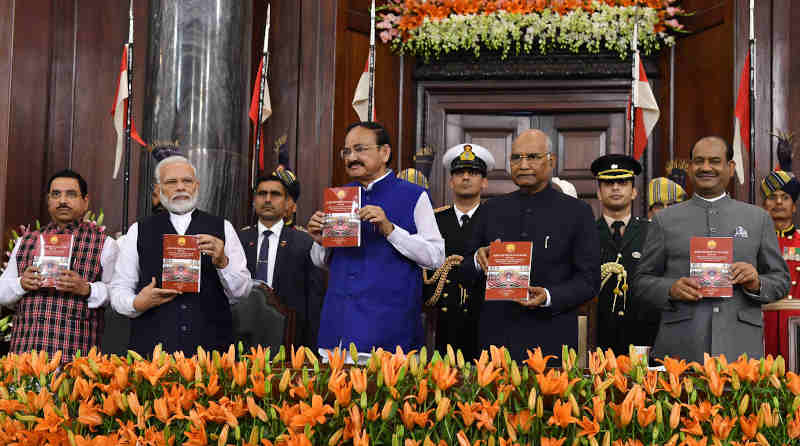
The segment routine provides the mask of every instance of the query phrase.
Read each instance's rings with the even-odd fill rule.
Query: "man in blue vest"
[[[119,313],[131,317],[130,349],[142,353],[149,353],[160,342],[166,352],[181,351],[191,355],[199,345],[207,349],[226,350],[232,341],[232,318],[230,305],[248,292],[251,277],[247,268],[245,254],[234,228],[227,220],[196,209],[199,187],[195,169],[188,159],[178,155],[167,157],[158,163],[155,170],[161,202],[168,212],[163,212],[141,219],[130,227],[122,243],[112,282],[111,299],[113,308]],[[184,293],[162,288],[163,234],[193,235],[197,237],[201,255],[200,293]]]
[[[387,132],[379,123],[359,121],[346,129],[345,145],[340,151],[348,176],[355,181],[346,186],[361,187],[361,246],[349,248],[323,248],[321,244],[324,213],[318,210],[310,219],[308,229],[315,242],[310,251],[314,264],[330,271],[328,289],[324,300],[318,342],[320,349],[331,349],[337,346],[347,347],[352,341],[360,352],[369,352],[373,347],[393,350],[400,345],[405,351],[420,347],[423,337],[420,314],[422,307],[422,268],[436,269],[444,262],[444,242],[439,232],[430,200],[424,188],[397,178],[387,166],[391,159],[391,147]]]

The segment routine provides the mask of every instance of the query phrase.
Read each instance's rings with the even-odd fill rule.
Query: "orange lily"
[[[567,373],[562,373],[551,368],[546,375],[538,374],[537,379],[542,394],[547,395],[562,395],[567,389],[571,385],[578,381],[579,377],[569,381]]]
[[[723,417],[719,415],[715,415],[711,424],[712,429],[714,437],[715,438],[721,441],[725,441],[728,437],[732,429],[735,425],[735,420],[728,417]]]
[[[283,401],[280,407],[274,404],[272,406],[278,413],[281,420],[285,425],[290,425],[292,420],[295,416],[299,414],[300,408],[299,404],[288,405],[286,401]]]
[[[33,431],[41,431],[53,433],[57,432],[61,427],[61,423],[69,420],[64,416],[59,416],[52,405],[48,405],[44,407],[43,417],[36,425]],[[67,415],[66,405],[62,405],[61,413]]]
[[[553,414],[547,422],[548,425],[556,425],[562,428],[566,428],[571,424],[579,422],[572,415],[572,405],[568,402],[562,402],[559,398],[555,403],[553,409]]]
[[[696,405],[692,405],[684,404],[684,406],[688,408],[690,416],[694,419],[702,423],[710,420],[714,416],[715,416],[722,407],[717,404],[713,405],[707,400],[705,400]]]
[[[656,418],[656,413],[657,405],[653,404],[649,406],[644,408],[639,408],[637,411],[637,420],[640,426],[646,427],[653,422]]]
[[[622,393],[628,392],[628,387],[627,378],[624,374],[619,371],[622,370],[618,368],[615,372],[614,377],[614,384],[617,389]]]
[[[422,379],[418,384],[416,399],[418,403],[422,404],[427,400],[428,392],[427,379]]]
[[[350,379],[356,392],[361,393],[365,392],[367,387],[367,381],[366,374],[363,369],[356,367],[350,368]]]
[[[248,396],[246,400],[247,406],[249,412],[252,417],[260,420],[266,423],[268,418],[265,410],[257,404],[255,402],[252,396]]]
[[[232,368],[233,381],[238,387],[243,387],[247,384],[248,376],[247,363],[243,361],[233,363]]]
[[[512,416],[513,420],[513,425],[523,432],[527,432],[530,430],[533,420],[533,416],[529,410],[525,409],[516,414]]]
[[[566,440],[566,436],[559,439],[555,438],[541,437],[540,440],[540,445],[543,446],[562,446]]]
[[[358,432],[353,439],[353,446],[369,446],[369,436],[366,432],[366,430],[362,430],[359,434]],[[309,445],[310,446],[310,442]]]
[[[660,377],[659,378],[662,388],[670,394],[673,398],[678,399],[682,392],[683,388],[679,379],[678,375],[670,373],[668,378],[668,382],[664,381],[664,379]]]
[[[556,356],[552,355],[543,356],[542,352],[540,347],[536,347],[532,353],[531,350],[527,350],[528,359],[524,361],[531,369],[537,373],[543,373],[547,365],[548,359],[556,359]]]
[[[800,407],[794,412],[794,416],[790,418],[787,424],[787,433],[790,439],[794,440],[800,437]]]
[[[591,412],[597,422],[603,422],[605,418],[605,410],[606,404],[605,400],[598,396],[594,396],[592,399],[592,408]]]
[[[704,436],[702,438],[698,439],[694,437],[690,436],[687,436],[683,444],[687,446],[706,446],[708,438]]]
[[[469,427],[474,422],[475,418],[475,412],[473,409],[472,405],[459,402],[456,403],[460,410],[458,412],[461,416],[464,423],[465,427]]]
[[[471,446],[468,439],[467,439],[466,435],[463,430],[460,430],[456,435],[457,440],[459,444],[459,446]]]
[[[442,397],[437,405],[435,414],[437,421],[441,421],[445,416],[449,414],[451,403],[450,399],[446,397]]]
[[[457,379],[458,371],[450,366],[446,361],[440,361],[432,366],[431,372],[431,376],[439,389],[443,391],[447,390],[450,387],[457,383]]]
[[[681,408],[681,404],[675,403],[672,407],[670,413],[669,425],[671,429],[676,429],[679,424],[680,420]]]
[[[587,417],[583,416],[581,421],[577,423],[581,430],[578,434],[578,437],[586,436],[591,438],[598,434],[600,430],[599,424],[595,421],[591,420]]]
[[[370,421],[374,421],[378,419],[380,415],[380,408],[377,402],[371,407],[371,408],[367,410],[366,418]]]
[[[293,344],[290,350],[291,365],[295,369],[301,369],[305,360],[305,348],[301,346],[296,351]]]
[[[696,419],[683,418],[682,420],[685,427],[681,429],[681,431],[697,436],[702,436],[703,434],[702,427],[700,426],[700,422]]]
[[[327,358],[328,356],[329,365],[332,371],[338,371],[342,369],[344,365],[346,358],[347,352],[341,349],[337,346],[332,353],[330,350],[326,350]]]
[[[790,371],[786,373],[786,387],[791,391],[793,395],[800,395],[800,376]]]
[[[649,370],[644,378],[642,386],[649,395],[653,395],[657,390],[658,381],[659,373],[654,370]]]
[[[685,360],[677,360],[668,356],[663,359],[656,359],[656,361],[661,363],[665,368],[666,371],[671,375],[675,375],[676,378],[680,377],[680,376],[689,366]]]
[[[624,374],[629,374],[632,368],[632,363],[629,357],[625,355],[618,355],[616,359],[617,361],[617,370]]]
[[[157,419],[166,424],[168,424],[170,420],[168,406],[165,397],[154,399],[153,404],[153,408]],[[107,402],[110,398],[106,400]]]
[[[321,396],[315,393],[312,398],[312,405],[310,406],[304,402],[300,402],[300,413],[292,418],[290,425],[294,427],[303,427],[307,425],[313,426],[316,424],[324,424],[326,421],[326,415],[333,414],[334,410],[331,406],[324,404]]]

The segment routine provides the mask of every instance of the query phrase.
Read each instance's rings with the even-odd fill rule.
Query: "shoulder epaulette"
[[[438,213],[446,210],[451,208],[453,206],[451,205],[447,205],[445,206],[444,206],[434,209],[434,213]]]
[[[294,225],[293,228],[294,229],[298,231],[299,231],[303,232],[308,233],[308,230],[304,227],[300,225]]]

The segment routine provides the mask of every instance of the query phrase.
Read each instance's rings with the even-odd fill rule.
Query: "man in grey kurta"
[[[761,304],[772,302],[785,296],[789,288],[789,274],[780,252],[771,219],[763,209],[731,198],[725,192],[735,168],[731,150],[722,138],[706,137],[697,142],[691,152],[690,177],[695,187],[695,194],[690,200],[670,207],[655,215],[649,229],[633,288],[634,298],[645,304],[661,309],[661,321],[654,348],[655,357],[671,356],[689,360],[702,361],[705,352],[715,355],[723,354],[731,360],[744,353],[757,358],[763,356]],[[695,236],[706,237],[734,237],[733,263],[730,270],[734,290],[732,298],[702,298],[697,282],[689,276],[690,239]]]

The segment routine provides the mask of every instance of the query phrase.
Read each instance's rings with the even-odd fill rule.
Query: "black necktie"
[[[465,214],[464,214],[460,217],[461,223],[461,227],[463,227],[467,225],[469,223],[470,219],[469,215]]]
[[[273,232],[270,230],[266,230],[262,232],[264,237],[261,245],[257,263],[256,275],[256,279],[268,283],[269,259],[269,237]]]
[[[622,238],[621,229],[624,225],[624,221],[615,221],[612,223],[612,227],[613,233],[612,238],[615,243],[618,244],[621,242]]]

